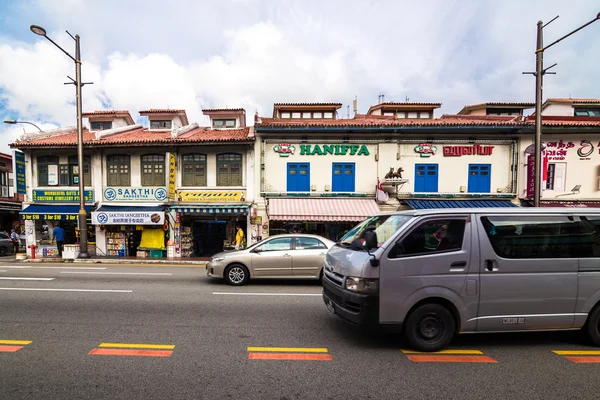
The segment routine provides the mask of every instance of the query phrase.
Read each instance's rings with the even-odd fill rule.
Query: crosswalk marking
[[[0,353],[14,353],[21,350],[26,346],[32,343],[32,341],[24,340],[12,340],[0,339]]]
[[[248,347],[248,360],[284,360],[307,361],[330,361],[334,358],[328,353],[328,348],[298,347]]]
[[[467,349],[447,349],[434,352],[424,352],[402,349],[401,352],[406,355],[409,360],[413,362],[426,363],[426,362],[435,363],[497,363],[497,360],[489,356],[483,355],[483,352],[479,350]]]
[[[100,343],[99,347],[123,348],[152,349],[158,349],[171,350],[175,348],[175,345],[165,344],[137,344],[115,343]]]
[[[552,352],[558,355],[564,356],[563,358],[570,361],[574,363],[600,363],[600,351],[596,350],[552,350]]]
[[[273,347],[248,347],[248,352],[286,352],[309,353],[328,353],[328,348],[295,348]]]
[[[129,343],[118,343],[102,342],[98,347],[91,350],[88,354],[91,355],[119,356],[135,356],[158,357],[169,357],[172,355],[175,345],[169,344],[151,344]]]
[[[461,349],[451,350],[443,350],[435,352],[423,352],[408,350],[400,350],[405,354],[412,354],[435,355],[435,354],[440,355],[444,354],[451,355],[481,355],[484,353],[479,350],[465,350]]]

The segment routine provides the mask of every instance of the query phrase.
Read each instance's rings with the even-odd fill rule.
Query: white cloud
[[[83,88],[84,110],[101,109],[104,103],[118,109],[129,109],[135,118],[139,110],[149,108],[185,108],[191,121],[205,122],[200,110],[206,107],[245,106],[250,117],[256,109],[263,115],[270,115],[273,101],[337,101],[347,104],[358,94],[359,108],[364,112],[384,92],[387,100],[439,101],[443,103],[442,112],[457,112],[463,105],[484,101],[533,101],[534,77],[521,74],[534,68],[535,25],[538,19],[549,20],[557,14],[563,16],[545,29],[546,44],[591,19],[597,13],[595,1],[579,1],[577,7],[557,0],[522,2],[438,1],[422,2],[387,0],[292,0],[281,2],[254,0],[193,1],[173,0],[168,3],[152,0],[87,2],[79,0],[39,0],[35,8],[29,7],[21,24],[26,28],[32,21],[46,26],[50,35],[68,50],[73,46],[64,29],[82,34],[83,78],[95,84]],[[67,74],[73,76],[73,63],[49,42],[31,34],[23,37],[11,37],[0,46],[0,107],[3,101],[5,117],[69,125],[75,124],[74,86],[63,86]],[[558,61],[557,75],[546,75],[544,96],[599,97],[600,26],[598,22],[546,52],[546,66]],[[0,151],[5,151],[14,128],[0,127]]]

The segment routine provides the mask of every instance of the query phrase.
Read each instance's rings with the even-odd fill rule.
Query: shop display
[[[128,241],[126,232],[107,232],[106,238],[107,242],[106,246],[107,252],[107,256],[116,256],[123,257],[128,255]]]
[[[193,238],[192,231],[191,227],[182,227],[181,230],[180,235],[181,257],[187,258],[188,257],[192,257],[194,250]]]

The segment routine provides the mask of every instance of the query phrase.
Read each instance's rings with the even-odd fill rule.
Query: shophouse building
[[[15,157],[10,154],[0,153],[0,232],[4,232],[10,234],[13,228],[20,234],[25,230],[21,225],[19,215],[23,199],[24,183],[24,161],[22,153],[17,153]],[[10,248],[4,248],[0,245],[0,255],[9,252]]]

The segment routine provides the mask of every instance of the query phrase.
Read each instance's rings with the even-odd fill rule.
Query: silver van
[[[487,209],[453,209],[417,210],[377,215],[363,221],[326,253],[323,283],[323,299],[328,309],[343,319],[359,324],[393,325],[401,328],[410,346],[418,351],[437,351],[448,345],[456,333],[532,331],[583,329],[593,344],[600,347],[600,210],[581,208],[491,208]]]

